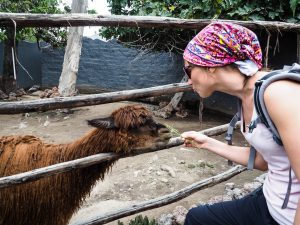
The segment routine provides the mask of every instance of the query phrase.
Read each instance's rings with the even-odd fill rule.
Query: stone
[[[158,225],[171,225],[173,224],[173,220],[174,216],[171,214],[162,214],[158,220],[157,221]]]
[[[249,193],[253,191],[263,185],[259,182],[253,182],[251,183],[245,183],[243,187],[245,191]]]
[[[181,225],[183,225],[187,214],[188,212],[188,211],[185,207],[181,206],[176,206],[172,213],[173,215],[173,220],[174,220],[176,224]]]
[[[235,186],[235,183],[231,182],[230,183],[226,183],[225,186],[225,190],[233,190]]]
[[[165,165],[162,165],[161,168],[161,170],[168,172],[169,175],[174,178],[176,175],[176,174],[173,168],[169,166]]]

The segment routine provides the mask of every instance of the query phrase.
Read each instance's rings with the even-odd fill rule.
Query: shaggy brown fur
[[[129,152],[132,148],[149,147],[157,142],[166,141],[171,137],[164,125],[159,124],[154,121],[151,114],[143,107],[138,105],[122,107],[113,113],[109,118],[103,119],[96,119],[88,121],[91,126],[98,127],[81,138],[70,144],[47,144],[38,138],[33,136],[5,136],[0,138],[0,177],[12,175],[51,165],[88,156],[102,152],[118,152],[122,151]],[[37,181],[16,186],[0,189],[0,225],[63,225],[67,224],[73,213],[78,210],[84,199],[98,179],[103,179],[106,174],[114,162],[108,162],[83,168],[41,179]]]

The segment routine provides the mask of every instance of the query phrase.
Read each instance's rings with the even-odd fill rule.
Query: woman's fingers
[[[195,146],[201,147],[201,145],[207,141],[207,136],[202,134],[198,132],[193,131],[189,131],[181,134],[182,139],[184,140],[185,146],[190,147],[197,147]]]
[[[205,142],[207,140],[207,136],[198,132],[194,131],[187,131],[189,132],[185,132],[181,134],[181,137],[185,140],[194,140],[199,143]]]

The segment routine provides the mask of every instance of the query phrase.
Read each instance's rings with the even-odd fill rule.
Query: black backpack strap
[[[237,106],[238,110],[237,112],[231,120],[229,124],[229,126],[226,133],[225,140],[227,141],[228,145],[232,145],[232,140],[234,129],[238,121],[240,120],[241,116],[241,100],[238,99]]]
[[[229,124],[229,126],[227,130],[227,131],[225,138],[226,142],[227,140],[228,145],[232,145],[232,140],[234,129],[236,125],[236,124],[240,119],[240,115],[238,111],[231,120]]]
[[[237,106],[238,109],[236,114],[234,115],[229,124],[229,126],[226,133],[225,140],[226,140],[228,145],[232,145],[232,141],[234,129],[238,121],[240,120],[241,116],[241,103],[240,99],[238,99]],[[228,165],[231,166],[233,165],[232,161],[228,160]]]
[[[283,204],[281,208],[283,209],[287,208],[287,206],[289,199],[291,190],[292,178],[291,173],[292,169],[290,165],[289,174],[289,180],[287,189],[285,197]]]
[[[249,170],[253,170],[254,168],[256,153],[256,149],[252,146],[250,146],[249,161],[248,159],[247,169]],[[249,126],[249,133],[252,133],[253,131],[253,129],[255,129],[258,123],[261,123],[261,121],[260,117],[257,117],[255,120],[251,121],[250,125]]]
[[[248,161],[247,168],[249,170],[253,170],[254,168],[256,153],[256,149],[252,146],[250,146],[250,152]]]

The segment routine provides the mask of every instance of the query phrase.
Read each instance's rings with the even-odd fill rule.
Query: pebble
[[[158,220],[157,223],[158,221],[158,225],[172,225],[173,223],[173,217],[175,217],[171,214],[162,214]]]
[[[161,168],[161,170],[168,172],[169,175],[174,178],[176,175],[176,174],[173,168],[169,166],[165,165],[162,165]]]
[[[161,178],[160,180],[165,183],[168,183],[168,179],[164,178]]]

